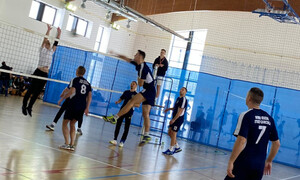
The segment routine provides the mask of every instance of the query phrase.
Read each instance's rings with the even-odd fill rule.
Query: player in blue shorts
[[[116,123],[118,118],[124,115],[133,107],[137,104],[138,104],[142,103],[142,107],[144,122],[145,131],[143,135],[142,143],[148,143],[151,139],[150,134],[149,136],[150,128],[150,117],[149,117],[151,106],[155,105],[154,104],[155,99],[156,91],[153,78],[152,73],[147,65],[144,60],[146,55],[144,51],[138,50],[138,51],[135,55],[133,60],[129,58],[122,55],[118,55],[116,56],[126,61],[135,65],[136,69],[138,73],[138,85],[143,87],[143,90],[132,98],[118,113],[112,116],[104,116],[103,119],[110,122],[114,124]]]
[[[248,111],[241,113],[239,117],[236,129],[234,135],[238,137],[234,145],[231,156],[228,163],[226,180],[261,180],[263,175],[263,174],[267,175],[271,174],[272,162],[278,151],[280,146],[278,135],[274,121],[274,119],[266,112],[260,109],[260,104],[263,100],[264,94],[262,90],[254,87],[250,89],[247,95],[246,100],[246,104],[248,107]],[[268,158],[266,159],[267,152],[267,148],[269,141],[272,141],[272,146]]]
[[[69,150],[74,151],[75,149],[74,145],[75,139],[75,125],[77,121],[82,121],[83,117],[83,113],[84,114],[88,115],[89,111],[89,107],[92,99],[92,91],[90,83],[82,76],[84,75],[86,70],[83,66],[79,66],[77,69],[76,74],[77,77],[72,80],[69,85],[70,89],[67,94],[62,98],[65,99],[69,97],[70,97],[70,100],[65,113],[62,128],[65,141],[65,144],[61,145],[60,148]],[[69,131],[68,125],[70,122],[70,129]],[[69,137],[70,135],[71,142],[69,141]]]
[[[172,116],[172,120],[168,123],[170,124],[169,126],[168,135],[170,136],[171,140],[170,146],[163,154],[169,155],[173,155],[175,153],[182,151],[182,150],[178,144],[176,139],[177,133],[180,129],[180,128],[184,121],[184,117],[185,115],[188,102],[185,96],[187,92],[187,89],[184,87],[183,86],[180,90],[180,95],[177,99],[173,108],[169,108],[165,110],[165,113],[169,111],[169,110],[173,110]]]

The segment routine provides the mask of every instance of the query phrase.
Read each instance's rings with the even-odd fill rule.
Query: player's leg
[[[74,146],[76,135],[76,130],[75,125],[77,121],[78,120],[74,119],[70,121],[70,136],[71,140],[70,145],[70,150],[74,151],[75,150]]]
[[[147,142],[151,141],[150,132],[150,115],[151,105],[147,104],[143,104],[142,107],[142,115],[144,119],[144,123],[145,131],[144,133],[142,142],[145,143],[149,143]]]
[[[114,145],[117,145],[117,140],[119,133],[122,123],[122,122],[124,118],[124,116],[122,116],[118,118],[115,129],[114,134],[114,139],[109,142],[110,143]]]
[[[68,123],[71,121],[67,119],[64,119],[62,125],[62,130],[65,142],[64,144],[59,147],[62,149],[70,149],[69,142],[69,138],[70,132],[68,127]]]
[[[79,135],[83,135],[81,128],[83,121],[83,119],[79,120],[78,119],[78,123],[77,134]]]
[[[27,91],[23,99],[22,112],[24,115],[27,115],[27,109],[26,111],[27,107],[27,104],[30,97],[32,93],[32,88],[33,90],[32,86],[31,84]]]
[[[135,104],[139,104],[145,101],[146,100],[141,93],[136,94],[131,100],[128,101],[128,102],[116,115],[112,116],[103,116],[103,119],[106,121],[108,121],[114,124],[116,123],[118,118],[126,114]]]
[[[128,135],[131,122],[131,118],[132,116],[130,113],[129,115],[125,115],[125,125],[123,134],[121,139],[120,144],[119,146],[123,147],[123,143],[124,144],[126,140]]]
[[[60,118],[66,109],[67,107],[67,103],[68,105],[67,101],[64,101],[64,102],[59,110],[56,115],[51,125],[46,125],[46,129],[47,128],[51,130],[54,131],[54,128]]]

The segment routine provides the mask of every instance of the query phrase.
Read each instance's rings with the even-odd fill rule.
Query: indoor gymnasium
[[[222,180],[300,180],[300,39],[300,1],[295,0],[142,0],[0,0],[0,179],[33,180],[47,179],[56,180],[128,179],[137,180]]]

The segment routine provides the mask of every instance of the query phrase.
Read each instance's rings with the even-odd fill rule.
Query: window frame
[[[71,16],[74,18],[71,26],[71,30],[69,30],[66,28],[67,31],[74,32],[77,34],[75,35],[79,35],[85,37],[87,36],[87,33],[89,25],[90,22],[87,20],[79,17],[73,14],[69,14],[69,18]],[[85,21],[86,23],[86,25],[84,35],[80,34],[77,33],[78,23],[79,20]]]
[[[55,10],[54,17],[52,23],[49,25],[52,25],[53,26],[57,17],[56,18],[57,14],[58,8],[57,8],[53,6],[37,0],[32,0],[40,4],[37,15],[35,18],[28,16],[31,18],[41,22],[49,24],[47,22],[42,21],[44,15],[45,9],[46,6],[50,8]],[[32,9],[32,4],[31,7]],[[31,12],[31,9],[30,10]]]

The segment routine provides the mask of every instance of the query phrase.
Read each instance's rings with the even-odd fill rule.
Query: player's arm
[[[67,99],[69,97],[73,94],[75,94],[76,90],[74,87],[70,87],[70,89],[65,95],[63,98],[63,99]]]
[[[233,148],[228,164],[227,173],[227,175],[232,178],[236,177],[232,174],[233,167],[233,164],[237,158],[244,148],[247,141],[247,139],[246,138],[242,136],[238,136]]]
[[[184,108],[179,108],[178,106],[178,110],[175,116],[176,117],[172,117],[174,118],[170,121],[170,124],[173,124],[180,116],[184,110]]]
[[[272,162],[276,155],[278,151],[280,146],[280,142],[279,139],[275,141],[272,141],[271,149],[268,157],[265,163],[264,174],[265,175],[269,175],[271,174]]]
[[[114,103],[117,104],[118,104],[122,102],[123,100],[120,98],[119,100]]]
[[[136,103],[138,104],[134,104],[134,107],[140,107],[140,103]]]
[[[89,109],[92,99],[92,92],[90,91],[87,97],[87,101],[86,108],[84,113],[86,114],[84,115],[88,115],[89,111]]]
[[[174,108],[168,108],[166,109],[165,109],[164,113],[165,111],[165,113],[171,110],[174,110]]]
[[[146,80],[139,78],[138,79],[138,84],[140,87],[144,85],[144,81]]]
[[[59,26],[57,29],[57,35],[56,39],[59,39],[60,39],[61,34],[61,30]],[[52,47],[53,52],[55,52],[56,48],[57,48],[58,42],[57,40],[55,40],[55,41]]]
[[[48,23],[47,26],[46,36],[49,36],[49,34],[52,28]],[[42,46],[40,47],[45,47],[45,46],[47,39],[45,36],[44,39],[42,43]]]

